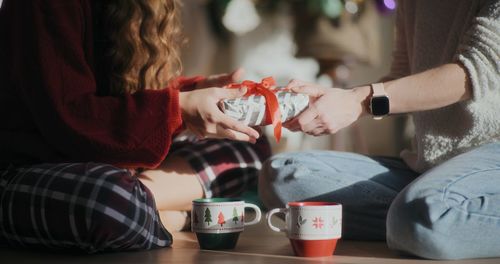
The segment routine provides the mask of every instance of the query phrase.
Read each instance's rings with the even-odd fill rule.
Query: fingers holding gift
[[[347,90],[336,88],[329,88],[324,90],[323,88],[324,94],[310,102],[308,107],[302,114],[298,116],[297,121],[286,124],[286,128],[297,129],[312,135],[333,134],[337,132],[341,129],[350,125],[356,121],[361,117],[363,106],[359,100],[356,93],[352,90]],[[320,121],[316,128],[312,128],[310,124],[314,118]]]
[[[262,128],[257,126],[253,127],[251,127],[259,133],[259,136],[262,136],[264,132]]]
[[[261,135],[255,130],[221,113],[216,115],[206,117],[205,128],[201,133],[203,134],[205,138],[224,138],[255,143],[257,138]]]
[[[329,134],[333,134],[337,132],[339,130],[337,126],[330,120],[326,119],[321,116],[319,116],[310,122],[301,126],[300,130],[307,134],[315,136],[319,136]]]
[[[319,86],[314,86],[302,85],[304,86],[300,86],[292,87],[291,89],[293,92],[298,93],[309,95],[311,97],[315,98],[320,97],[325,94],[325,90],[323,87]]]
[[[284,127],[293,132],[301,131],[300,130],[300,124],[298,122],[298,117],[296,117],[292,119],[284,123],[283,122],[283,127]]]
[[[241,124],[229,124],[219,121],[215,121],[215,119],[211,119],[211,124],[203,128],[197,127],[189,127],[190,130],[197,135],[199,139],[214,138],[224,138],[232,140],[244,141],[246,142],[255,143],[258,137],[260,136],[257,131],[256,131],[251,128]]]
[[[259,132],[252,128],[243,124],[243,123],[237,121],[221,113],[220,117],[220,121],[219,123],[223,128],[231,130],[242,133],[247,135],[251,138],[256,139],[260,137],[260,136]]]
[[[287,86],[286,88],[296,93],[299,93],[306,94],[312,97],[319,97],[325,94],[325,88],[320,85],[319,85],[312,83],[308,83],[303,81],[297,80],[292,80]]]
[[[244,69],[243,68],[239,68],[237,69],[231,73],[227,75],[227,76],[224,80],[224,85],[226,85],[237,82],[238,81],[241,79],[244,73]]]
[[[309,135],[318,136],[335,133],[338,130],[332,125],[328,125],[328,121],[324,120],[319,116],[307,123],[304,121],[300,121],[300,116],[286,123],[285,126],[288,130],[295,132],[301,131]],[[307,119],[302,119],[305,120]]]
[[[318,113],[315,107],[311,106],[298,116],[286,122],[283,126],[289,130],[295,132],[299,131],[306,132],[306,133],[314,128],[315,127],[311,127],[318,122],[316,119],[318,117]]]
[[[330,133],[325,127],[321,126],[320,126],[307,133],[308,134],[315,136],[319,136],[331,134]]]
[[[325,100],[321,99],[313,103],[301,114],[290,122],[286,124],[286,128],[293,131],[301,131],[308,134],[316,136],[327,134],[332,134],[336,133],[339,129],[335,121],[335,116],[331,115],[328,110],[327,104],[325,104]]]
[[[311,129],[310,126],[311,123],[316,120],[319,114],[319,113],[315,105],[310,105],[306,110],[297,117],[297,121],[295,122],[299,125],[298,126],[301,131],[306,132]]]
[[[291,88],[300,86],[309,85],[313,85],[315,84],[310,83],[300,80],[296,79],[292,79],[287,85],[286,87],[287,89],[291,89]]]
[[[230,73],[215,75],[213,79],[212,78],[213,83],[212,87],[223,87],[230,84],[238,81],[242,76],[244,72],[243,68],[239,68],[234,71]]]
[[[301,130],[306,133],[308,134],[312,134],[312,130],[313,131],[321,127],[323,127],[323,123],[317,118],[308,123],[303,125],[301,125]]]
[[[217,135],[219,135],[225,138],[233,140],[248,142],[255,144],[257,140],[255,137],[250,136],[247,134],[239,132],[235,130],[229,129],[222,126],[217,126]]]
[[[242,76],[244,72],[243,68],[238,68],[238,69],[230,73],[226,73],[222,74],[212,75],[207,78],[202,82],[198,83],[198,88],[220,87],[223,87],[239,80]]]
[[[210,88],[206,89],[179,93],[179,98],[181,109],[182,118],[187,127],[201,138],[212,137],[226,137],[230,139],[241,140],[251,142],[255,142],[259,135],[257,131],[227,116],[219,109],[218,104],[221,99],[228,98],[234,98],[241,97],[246,91],[246,89],[237,89]]]
[[[247,88],[245,87],[240,87],[242,88],[235,89],[215,88],[213,89],[216,89],[216,93],[219,100],[230,99],[235,99],[241,97],[245,95],[247,91]]]
[[[280,142],[282,125],[286,127],[292,127],[293,130],[301,130],[294,120],[288,124],[282,124],[282,121],[286,121],[297,116],[308,106],[311,99],[307,94],[300,94],[293,92],[286,88],[277,86],[276,81],[271,77],[266,77],[259,82],[255,82],[250,80],[246,80],[240,83],[234,83],[227,86],[228,90],[234,90],[242,87],[246,87],[247,91],[241,99],[234,100],[229,98],[240,97],[241,94],[235,93],[236,96],[219,96],[222,100],[220,105],[223,112],[227,115],[233,118],[251,126],[259,126],[272,125],[274,128],[274,135],[277,142]],[[291,87],[298,84],[302,84],[304,82],[295,81],[290,84]],[[322,92],[317,92],[314,94],[319,94]],[[314,116],[309,119],[314,119]]]

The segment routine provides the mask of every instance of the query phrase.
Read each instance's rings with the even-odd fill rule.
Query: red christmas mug
[[[269,211],[266,217],[268,222],[268,226],[274,231],[279,232],[285,232],[290,240],[295,255],[305,257],[312,257],[331,256],[335,251],[337,240],[341,238],[342,206],[341,204],[329,202],[289,202],[285,208],[276,208]],[[280,213],[285,214],[285,228],[275,227],[271,222],[272,215]]]

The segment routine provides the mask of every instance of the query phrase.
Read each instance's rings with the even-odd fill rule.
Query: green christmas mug
[[[240,234],[244,229],[245,226],[257,224],[261,218],[261,212],[258,206],[250,204],[238,199],[232,198],[209,198],[205,199],[199,199],[193,200],[192,205],[191,223],[192,231],[195,232],[201,249],[209,249],[213,250],[222,249],[234,249]],[[249,222],[245,222],[245,208],[252,208],[256,213],[255,218]]]

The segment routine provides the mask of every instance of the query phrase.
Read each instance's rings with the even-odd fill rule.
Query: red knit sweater
[[[170,87],[158,91],[148,90],[121,97],[97,96],[93,52],[92,11],[88,0],[5,0],[0,15],[0,163],[67,162],[103,162],[125,167],[155,167],[166,157],[173,135],[182,125],[178,100],[178,87]],[[193,82],[189,79],[180,81],[177,86]]]

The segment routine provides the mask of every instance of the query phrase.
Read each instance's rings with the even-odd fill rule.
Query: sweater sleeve
[[[481,8],[477,16],[473,19],[471,24],[462,39],[455,56],[455,61],[459,61],[465,67],[472,86],[474,100],[478,100],[485,97],[495,96],[499,96],[500,92],[500,1],[496,0],[487,0]]]
[[[104,97],[96,96],[96,84],[90,62],[92,54],[89,53],[91,42],[87,39],[91,16],[88,1],[68,0],[63,1],[45,0],[22,1],[17,11],[24,20],[17,25],[24,36],[20,42],[23,46],[23,63],[20,89],[20,93],[25,103],[29,107],[37,127],[49,144],[71,161],[87,161],[104,162],[126,167],[156,167],[166,156],[174,133],[182,126],[178,98],[178,90],[171,87],[161,90],[149,90],[117,97]]]
[[[410,71],[409,60],[407,49],[408,49],[407,42],[407,34],[405,28],[404,5],[404,1],[398,1],[395,26],[396,28],[395,33],[394,50],[392,54],[392,60],[390,72],[383,80],[392,80],[404,77],[410,75]]]

